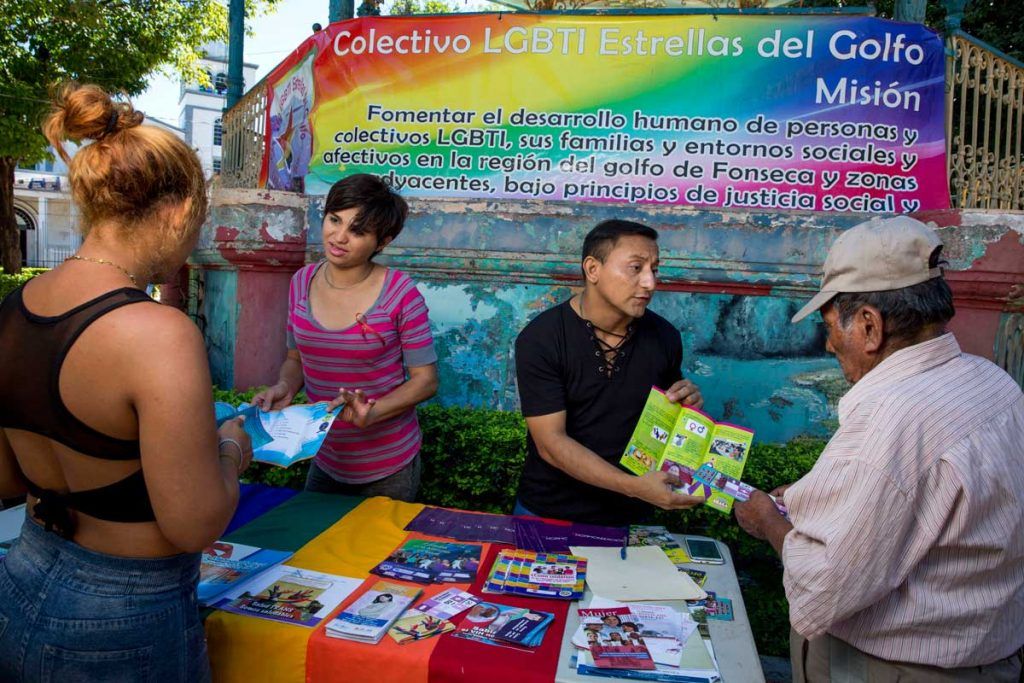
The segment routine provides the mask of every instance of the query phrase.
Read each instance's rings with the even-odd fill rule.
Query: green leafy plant
[[[17,274],[0,273],[0,302],[11,292],[33,277],[47,270],[46,268],[24,268]]]

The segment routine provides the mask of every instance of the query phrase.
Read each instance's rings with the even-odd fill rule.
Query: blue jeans
[[[199,619],[196,592],[200,559],[198,553],[155,559],[130,559],[93,552],[47,531],[31,520],[26,520],[22,533],[0,565],[0,681],[31,681],[72,683],[102,681],[210,681],[210,672],[203,627]]]

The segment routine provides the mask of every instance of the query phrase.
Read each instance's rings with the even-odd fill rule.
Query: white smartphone
[[[724,559],[719,550],[716,542],[710,540],[700,539],[694,539],[686,537],[685,542],[687,553],[693,562],[708,564],[724,564]]]

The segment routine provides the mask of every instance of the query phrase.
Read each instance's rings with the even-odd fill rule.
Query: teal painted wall
[[[206,320],[205,337],[213,382],[222,387],[234,387],[234,373],[238,312],[238,299],[237,292],[238,272],[233,270],[206,270],[204,276],[202,310]]]
[[[869,217],[861,215],[796,212],[762,213],[693,210],[669,207],[547,202],[504,202],[413,199],[405,230],[378,260],[406,271],[418,282],[429,306],[439,356],[440,390],[437,400],[444,404],[516,409],[518,405],[512,352],[515,336],[535,314],[569,297],[579,282],[579,251],[584,235],[598,221],[613,217],[636,220],[660,230],[661,283],[651,307],[679,328],[684,342],[684,374],[701,385],[709,413],[754,428],[760,441],[777,442],[805,434],[828,435],[836,424],[835,405],[847,387],[834,360],[825,353],[821,326],[811,318],[793,326],[788,319],[814,290],[829,246],[838,234]],[[284,315],[267,305],[269,319],[239,318],[238,301],[258,307],[259,288],[238,285],[230,274],[237,271],[245,284],[254,278],[253,271],[291,272],[301,264],[321,258],[322,198],[248,190],[219,190],[192,263],[207,269],[207,334],[214,379],[227,386],[239,380],[238,358],[229,351],[266,343],[267,329],[284,325]],[[1001,317],[1010,284],[1024,280],[1024,216],[983,212],[945,212],[918,217],[933,224],[944,240],[959,313],[952,326],[965,350],[992,358],[1005,318]],[[244,380],[276,381],[278,367],[245,367]]]

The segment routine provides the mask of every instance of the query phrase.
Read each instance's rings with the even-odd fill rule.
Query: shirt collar
[[[931,369],[947,362],[961,355],[962,351],[952,333],[947,333],[933,339],[898,350],[885,359],[861,378],[839,401],[838,410],[841,421],[845,419],[869,393]]]

